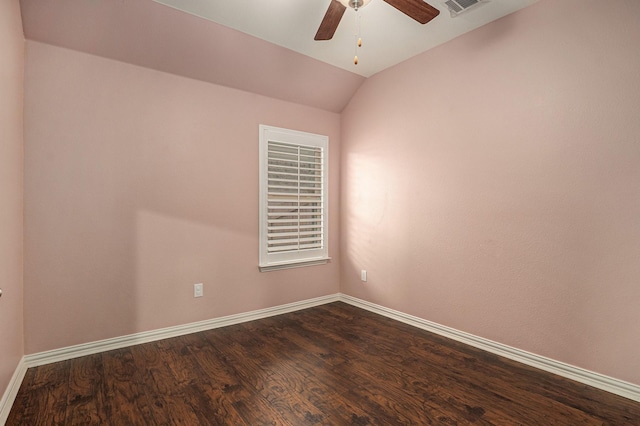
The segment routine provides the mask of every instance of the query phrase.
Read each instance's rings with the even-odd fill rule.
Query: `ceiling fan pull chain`
[[[357,46],[360,47],[362,46],[361,31],[361,15],[359,11],[360,10],[356,11],[356,17],[357,23],[356,21],[357,27]]]
[[[356,22],[356,32],[355,36],[356,42],[354,60],[354,64],[357,65],[358,63],[358,48],[362,46],[361,31],[361,22],[359,9],[356,6],[355,10]]]

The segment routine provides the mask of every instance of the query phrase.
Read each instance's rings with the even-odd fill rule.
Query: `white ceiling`
[[[364,45],[358,50],[359,64],[354,66],[356,20],[354,9],[347,10],[332,40],[326,41],[313,41],[314,36],[331,0],[153,0],[159,3],[201,17],[360,75],[367,77],[465,33],[536,2],[538,0],[491,0],[452,19],[448,10],[441,0],[429,0],[430,4],[441,11],[440,15],[425,25],[420,24],[381,0],[372,0],[370,4],[361,9],[361,35]]]

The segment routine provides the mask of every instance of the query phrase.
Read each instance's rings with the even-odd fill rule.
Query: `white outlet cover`
[[[199,284],[194,284],[194,297],[202,297],[203,295],[203,284],[201,283],[197,283]]]

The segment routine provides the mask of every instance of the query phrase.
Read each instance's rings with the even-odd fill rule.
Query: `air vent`
[[[448,0],[443,3],[448,7],[452,17],[455,17],[479,5],[488,1],[489,0]]]

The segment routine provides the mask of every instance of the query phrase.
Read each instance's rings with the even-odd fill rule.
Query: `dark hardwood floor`
[[[288,314],[37,367],[28,370],[9,417],[7,425],[295,425],[432,425],[640,425],[640,403],[549,374],[339,302]]]

